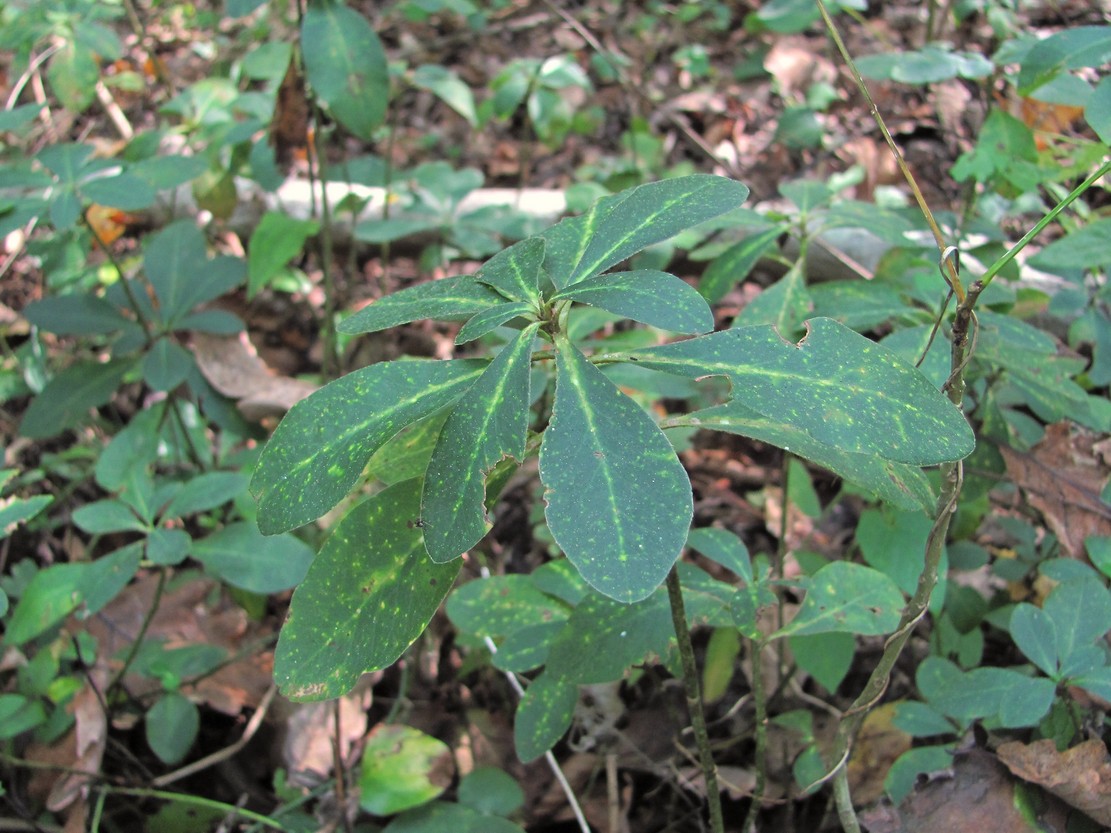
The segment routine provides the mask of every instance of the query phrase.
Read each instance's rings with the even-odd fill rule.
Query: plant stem
[[[256,812],[222,802],[189,794],[141,788],[130,788],[105,786],[100,789],[110,794],[159,799],[214,809],[226,814],[232,814],[264,825],[278,831],[284,831],[288,830],[278,820]]]
[[[681,659],[688,709],[703,773],[712,833],[724,833],[724,823],[716,770],[703,709],[697,667],[687,622],[677,566],[673,566],[666,579],[674,629]]]
[[[754,738],[755,742],[754,758],[756,771],[750,806],[740,832],[747,833],[754,829],[763,800],[767,779],[767,705],[766,684],[763,678],[762,658],[764,643],[758,640],[751,640],[750,660],[752,667],[752,685],[755,714]]]
[[[1087,178],[1056,205],[1037,223],[1007,252],[990,266],[980,279],[985,288],[999,272],[1016,257],[1023,248],[1065,209],[1102,177],[1111,171],[1111,161],[1107,161],[1094,173]]]
[[[817,4],[828,32],[833,40],[853,76],[858,89],[869,105],[869,109],[911,190],[920,209],[935,238],[939,251],[944,251],[946,244],[944,236],[929,207],[916,181],[885,123],[854,61],[838,31],[822,0],[817,0]],[[955,266],[947,261],[945,264],[949,277],[950,284],[959,301],[964,302],[965,291],[960,282]]]

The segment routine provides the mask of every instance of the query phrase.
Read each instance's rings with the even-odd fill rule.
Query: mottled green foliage
[[[555,745],[570,727],[578,699],[578,685],[554,674],[544,673],[532,681],[518,707],[514,723],[514,737],[516,750],[519,758],[526,763],[538,758]]]
[[[445,362],[419,361],[385,363],[363,368],[325,386],[290,410],[264,449],[252,481],[252,489],[259,501],[258,527],[266,534],[286,531],[316,519],[339,503],[356,483],[367,461],[376,449],[408,425],[436,411],[461,396],[487,366],[486,362],[462,360]]]
[[[477,282],[473,276],[457,276],[437,281],[427,282],[403,289],[374,302],[343,321],[338,328],[340,332],[351,334],[375,332],[421,319],[458,319],[467,317],[502,303],[504,299],[495,291]]]
[[[960,459],[972,452],[976,440],[962,414],[924,376],[883,347],[828,318],[809,321],[807,335],[797,344],[786,340],[769,326],[742,327],[679,343],[623,354],[624,358],[658,370],[696,378],[713,375],[725,376],[733,384],[733,397],[760,414],[804,432],[816,441],[847,451],[919,466]]]
[[[408,481],[389,488],[352,509],[334,529],[293,596],[290,615],[281,633],[275,657],[275,678],[286,694],[293,699],[316,700],[340,696],[351,688],[362,673],[391,665],[421,633],[447,594],[462,563],[436,564],[426,556],[420,524],[420,481]]]
[[[646,412],[623,394],[564,337],[556,341],[557,378],[555,403],[540,455],[540,475],[545,488],[546,516],[554,538],[587,581],[604,594],[628,603],[644,598],[660,585],[682,548],[693,511],[689,481],[668,440]]]
[[[775,633],[776,637],[836,632],[875,635],[891,632],[898,624],[904,599],[896,584],[887,576],[872,568],[848,562],[832,562],[818,571],[807,582],[805,599],[794,619]]]
[[[553,300],[570,300],[604,309],[615,314],[659,328],[681,333],[704,333],[713,330],[713,316],[709,307],[698,291],[685,282],[671,274],[654,270],[640,270],[629,272],[609,273],[588,278],[555,295]]]
[[[484,511],[486,477],[503,457],[523,461],[528,424],[530,361],[533,340],[540,324],[534,323],[517,335],[497,356],[482,375],[457,402],[442,429],[425,476],[421,512],[426,549],[434,561],[445,562],[460,556],[484,537],[490,526]]]

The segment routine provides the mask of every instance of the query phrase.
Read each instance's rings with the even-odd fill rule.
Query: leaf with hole
[[[733,384],[733,399],[778,423],[803,431],[814,440],[847,452],[872,455],[917,466],[932,465],[965,457],[975,448],[975,436],[960,411],[912,366],[903,363],[895,354],[831,319],[810,320],[807,334],[798,344],[784,340],[772,327],[760,326],[738,328],[663,346],[614,355],[658,370],[694,378],[721,374]]]

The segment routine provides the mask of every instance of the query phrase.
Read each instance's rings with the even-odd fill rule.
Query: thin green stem
[[[1077,199],[1097,181],[1105,175],[1111,172],[1111,159],[1102,165],[1098,170],[1088,177],[1057,204],[1040,220],[1007,252],[990,266],[980,279],[984,286],[988,285],[1001,270],[1006,267],[1033,238],[1042,232],[1047,225],[1055,220],[1060,213]]]
[[[173,801],[216,810],[231,816],[237,816],[263,825],[272,829],[284,832],[288,830],[276,819],[259,813],[222,802],[189,794],[141,788],[107,787],[101,787],[102,790],[111,794]]]
[[[752,686],[755,715],[754,738],[755,779],[750,805],[740,833],[748,833],[754,829],[762,805],[767,782],[767,705],[766,684],[763,678],[762,658],[764,642],[756,640],[751,640],[750,660],[752,668]]]
[[[153,598],[138,632],[135,636],[123,663],[107,687],[105,694],[105,701],[111,703],[111,694],[121,683],[128,670],[138,654],[145,636],[151,625],[156,614],[167,580],[168,570],[163,566],[159,571],[159,575]]]
[[[673,566],[666,579],[674,629],[681,659],[688,709],[703,774],[712,833],[724,833],[724,824],[716,766],[714,761],[702,703],[697,666],[686,617],[680,581],[677,566]]]
[[[867,87],[865,82],[822,0],[817,0],[817,4],[828,32],[853,76],[858,89],[867,102],[871,113],[913,194],[918,205],[934,236],[939,252],[943,252],[947,245],[943,234],[931,211],[919,186],[879,112],[878,108]],[[960,302],[964,301],[965,291],[953,264],[947,263],[946,268],[949,276],[950,284]]]

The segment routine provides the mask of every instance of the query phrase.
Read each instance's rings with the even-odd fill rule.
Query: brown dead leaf
[[[198,333],[193,337],[193,346],[199,369],[211,385],[224,395],[237,401],[237,406],[246,418],[256,420],[269,416],[283,415],[289,408],[315,391],[318,387],[307,382],[278,375],[262,360],[244,332],[234,336],[220,336]]]
[[[259,627],[249,622],[246,612],[228,598],[215,580],[199,578],[171,588],[162,596],[145,638],[163,641],[168,648],[194,644],[216,645],[225,649],[231,658],[246,645],[263,637]],[[185,691],[196,699],[225,714],[236,715],[245,707],[256,708],[271,682],[272,654],[254,652],[240,660],[226,664]],[[114,656],[131,644],[154,600],[157,577],[149,574],[141,577],[126,588],[102,610],[82,625],[96,638],[103,656]],[[135,696],[149,695],[160,688],[159,681],[129,674],[124,680],[125,687]]]
[[[891,766],[897,758],[911,747],[912,737],[892,724],[898,703],[886,703],[872,710],[865,719],[852,751],[848,766],[848,774],[854,801],[863,805],[871,804],[881,798],[884,793],[884,781]]]
[[[283,746],[283,760],[292,780],[310,787],[322,781],[332,773],[335,761],[334,745],[336,740],[335,705],[333,701],[292,704],[293,709],[286,722],[287,732]],[[339,699],[339,749],[343,760],[349,761],[353,747],[366,734],[368,726],[367,709],[371,706],[372,690],[369,684],[362,684],[355,690]]]
[[[1066,421],[1047,426],[1044,438],[1028,452],[1020,452],[1005,446],[1000,446],[1010,478],[1026,495],[1030,504],[1041,512],[1047,525],[1057,537],[1063,550],[1069,557],[1083,559],[1085,551],[1084,542],[1088,536],[1111,536],[1111,508],[1101,501],[1100,494],[1111,472],[1097,453],[1097,436]]]
[[[807,90],[816,83],[831,83],[837,79],[837,69],[827,58],[815,53],[811,45],[804,37],[789,37],[777,38],[764,60],[764,67],[775,80],[779,94],[784,98],[805,97]]]
[[[1111,756],[1103,742],[1095,739],[1089,740],[1063,752],[1058,752],[1054,740],[1045,739],[1029,744],[1014,742],[1002,744],[997,751],[998,757],[1016,776],[1041,786],[1106,827],[1111,827]]]
[[[309,139],[309,105],[306,94],[304,80],[299,71],[297,60],[291,60],[277,94],[273,119],[271,123],[269,141],[274,148],[277,164],[283,168],[287,168],[296,156],[305,154]]]
[[[935,779],[920,787],[896,808],[884,804],[860,814],[860,819],[869,833],[939,833],[943,831],[975,831],[979,833],[1040,833],[1044,830],[1066,830],[1066,814],[1058,803],[1053,803],[1041,819],[1048,823],[1043,827],[1026,819],[1014,791],[1015,786],[1009,773],[990,753],[974,749],[955,758],[953,777]]]

